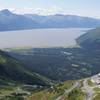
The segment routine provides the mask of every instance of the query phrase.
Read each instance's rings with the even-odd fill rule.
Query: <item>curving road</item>
[[[83,82],[83,88],[85,91],[87,95],[86,96],[85,100],[92,100],[93,98],[93,93],[94,95],[93,89],[89,86],[87,80],[89,79],[85,79]]]
[[[76,82],[70,89],[65,89],[64,95],[65,94],[70,93],[74,88],[75,90],[75,88],[80,86],[80,82]],[[63,95],[59,96],[56,100],[61,100],[62,96]]]

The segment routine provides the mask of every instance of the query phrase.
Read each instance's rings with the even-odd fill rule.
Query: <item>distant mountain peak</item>
[[[65,16],[62,14],[55,14],[55,16]]]
[[[0,13],[6,15],[11,15],[12,13],[7,9],[3,9],[3,11],[2,9]]]
[[[71,27],[76,28],[92,28],[100,26],[100,19],[97,19],[89,17],[85,17],[74,15],[66,15],[62,14],[48,15],[42,15],[26,14],[22,15],[14,13],[10,11],[8,10],[10,9],[4,9],[0,11],[0,31],[16,30],[30,29],[39,28],[73,28]]]

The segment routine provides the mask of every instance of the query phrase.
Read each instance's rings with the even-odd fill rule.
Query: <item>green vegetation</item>
[[[32,96],[28,97],[28,100],[34,100],[32,99],[37,100],[55,100],[58,96],[63,94],[65,91],[65,89],[70,89],[68,88],[72,87],[75,82],[76,81],[65,81],[67,82],[56,84],[58,85],[51,86],[51,88],[41,91],[34,93]]]
[[[95,87],[97,88],[94,88],[94,90],[96,93],[100,93],[100,88],[99,87]]]
[[[94,74],[99,73],[100,66],[99,62],[100,56],[98,56],[98,54],[92,52],[88,52],[87,50],[80,48],[32,48],[30,49],[25,49],[13,50],[9,52],[9,54],[19,60],[23,63],[24,63],[25,67],[30,70],[34,72],[39,73],[41,75],[45,76],[50,79],[53,80],[59,81],[63,81],[77,79],[88,77]]]
[[[82,89],[83,85],[83,81],[85,80],[80,80],[80,86]]]
[[[23,100],[25,99],[21,96],[14,96],[12,97],[7,97],[3,99],[6,100],[4,99],[8,100]]]
[[[0,100],[6,100],[4,99],[9,100],[11,99],[12,100],[11,98],[12,98],[11,94],[16,91],[17,87],[18,86],[2,86],[4,87],[0,87]]]
[[[33,94],[31,97],[30,96],[28,100],[34,100],[32,99],[37,100],[54,100],[58,95],[58,93],[56,92],[50,92],[46,90],[47,91],[41,91],[37,93]]]
[[[61,100],[84,100],[85,96],[85,93],[83,92],[82,91],[80,88],[75,88],[75,89],[71,91],[71,92],[67,94],[63,94],[61,98]]]
[[[42,89],[42,90],[44,89],[40,87],[36,87],[28,85],[27,86],[21,85],[14,85],[12,86],[6,86],[0,87],[0,100],[26,100],[24,99],[28,97],[26,96],[28,96],[32,93],[33,93]],[[26,89],[26,87],[27,87],[27,88]]]
[[[73,90],[68,94],[65,94],[62,98],[65,100],[84,100],[85,96],[85,92],[84,94],[80,88],[76,88]]]
[[[61,98],[61,100],[84,100],[84,99],[86,95],[82,90],[81,88],[83,87],[83,80],[78,80],[76,81],[80,81],[80,85],[74,89],[72,91],[68,93],[64,93]]]
[[[84,34],[77,38],[79,39],[76,39],[77,43],[82,47],[86,49],[90,49],[94,51],[95,50],[100,49],[99,44],[100,46],[100,26],[99,28],[93,29],[89,31],[85,34]]]
[[[77,81],[72,80],[74,81],[71,80],[70,80],[63,82],[56,85],[54,86],[57,87],[59,89],[65,90],[63,89],[69,89],[72,85],[73,87],[73,84]]]
[[[32,72],[24,67],[22,63],[14,58],[10,56],[6,53],[2,51],[0,51],[0,100],[24,100],[24,97],[28,95],[28,93],[34,92],[36,90],[40,89],[40,86],[44,88],[51,85],[51,81],[44,77],[36,73]],[[30,85],[32,85],[33,87],[31,87],[32,92],[31,90],[30,92]],[[25,84],[27,87],[27,89],[25,88],[24,87]],[[34,85],[36,85],[36,87],[34,88]]]
[[[83,78],[91,76],[100,72],[100,61],[99,63],[100,57],[100,49],[97,48],[100,47],[100,28],[96,28],[98,29],[94,29],[83,35],[76,40],[78,44],[79,44],[81,48],[77,47],[69,48],[24,48],[18,48],[6,49],[11,51],[7,53],[9,54],[13,57],[17,59],[23,63],[27,69],[34,73],[35,72],[43,76],[45,76],[49,79],[57,81],[61,81],[77,79]],[[6,61],[4,58],[3,60],[1,56],[0,58],[2,63],[5,63]],[[93,48],[89,50],[87,48]]]
[[[100,100],[100,93],[98,93],[94,98],[93,100]]]
[[[88,85],[92,87],[93,85],[94,87],[94,83],[90,80],[92,79],[88,79]]]
[[[71,48],[25,48],[21,49],[21,48],[10,49],[11,52],[8,52],[8,54],[4,52],[0,51],[0,86],[4,85],[9,86],[9,84],[13,83],[13,85],[18,84],[22,84],[20,85],[27,84],[32,85],[36,84],[37,88],[33,88],[29,87],[20,88],[21,92],[20,94],[17,94],[13,91],[16,91],[16,88],[12,88],[8,87],[4,89],[2,88],[0,91],[0,95],[2,95],[6,94],[6,100],[23,100],[25,96],[26,98],[24,99],[29,100],[55,100],[58,96],[59,98],[60,95],[62,100],[84,100],[84,99],[86,95],[82,90],[83,84],[83,80],[80,80],[80,87],[78,87],[74,89],[70,92],[69,93],[65,93],[65,89],[70,89],[68,88],[72,87],[75,82],[76,81],[71,81],[61,82],[67,80],[84,78],[100,72],[100,61],[99,63],[100,57],[100,49],[97,48],[100,44],[100,28],[88,32],[88,33],[80,37],[77,41],[82,48],[77,47]],[[96,95],[93,100],[99,100],[100,98],[100,89],[98,88],[94,88],[94,95]],[[89,78],[88,81],[88,85],[92,87],[94,86],[94,85]],[[52,82],[48,79],[54,80],[58,82],[60,83],[56,84],[52,84]],[[32,93],[32,95],[27,95],[27,92]],[[88,52],[87,48],[93,48]],[[42,88],[38,88],[38,86],[42,86]],[[42,76],[46,76],[48,78],[46,78]],[[24,91],[25,93],[22,92]]]
[[[0,51],[0,84],[4,84],[17,83],[15,82],[25,84],[30,84],[34,85],[32,84],[43,85],[47,85],[45,84],[49,85],[49,81],[50,82],[47,78],[43,77],[40,75],[36,73],[30,71],[24,67],[22,63],[10,56],[6,53],[2,51]]]

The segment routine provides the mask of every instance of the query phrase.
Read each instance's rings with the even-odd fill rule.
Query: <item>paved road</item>
[[[70,92],[75,88],[79,86],[80,86],[80,82],[76,82],[70,89],[65,89],[64,95],[65,94],[66,94]],[[59,96],[56,100],[61,100],[62,96],[63,95]]]
[[[67,90],[66,88],[65,93],[66,94],[70,92],[75,88],[79,86],[81,84],[78,82],[76,82],[71,88]]]
[[[89,79],[85,79],[83,82],[83,88],[85,91],[87,95],[86,96],[85,100],[92,100],[93,99],[93,95],[94,93],[92,88],[88,85],[87,80]]]

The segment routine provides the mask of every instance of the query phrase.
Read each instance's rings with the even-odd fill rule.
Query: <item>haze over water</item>
[[[34,47],[64,47],[76,45],[75,39],[86,32],[86,31],[90,29],[78,28],[68,28],[66,29],[36,29],[30,30],[14,31],[0,32],[0,48],[4,48],[19,47],[28,47],[26,46],[31,47],[29,46]]]

